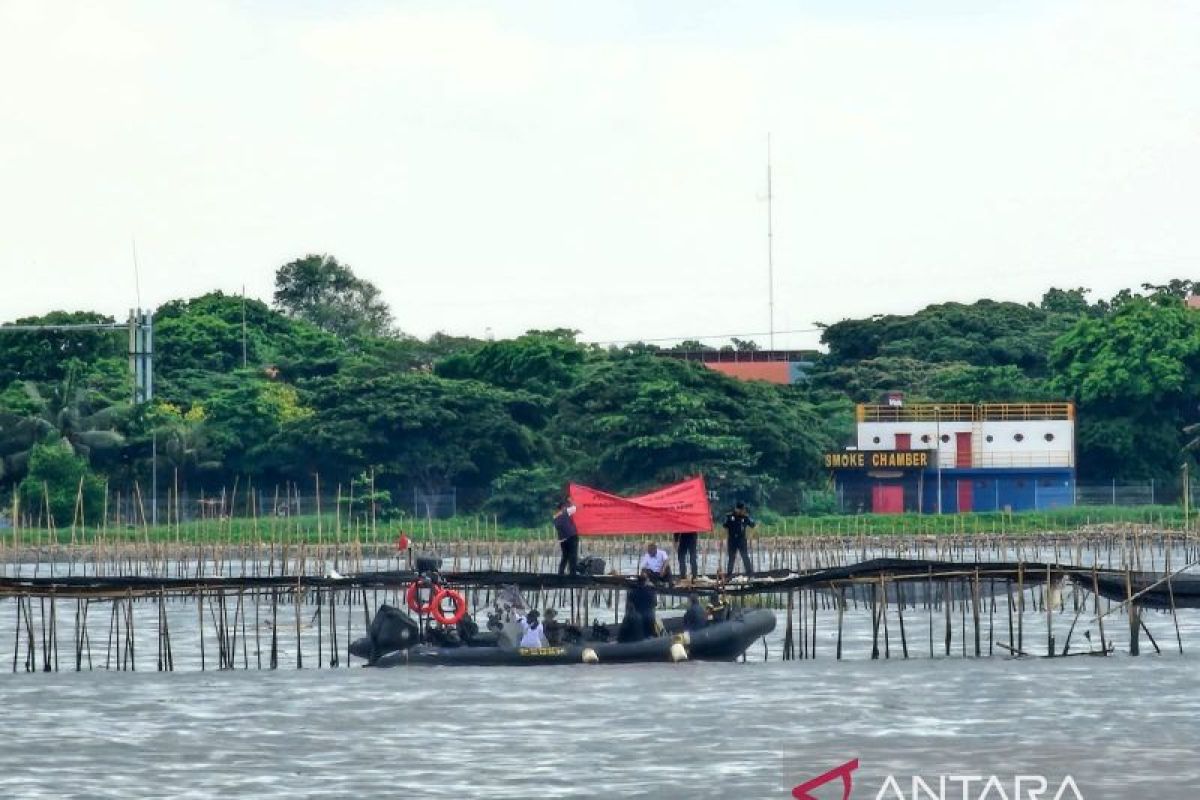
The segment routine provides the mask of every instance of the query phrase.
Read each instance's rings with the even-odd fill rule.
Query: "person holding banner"
[[[749,576],[753,571],[748,551],[748,543],[747,530],[756,526],[756,522],[750,515],[744,502],[738,501],[732,511],[727,514],[723,524],[727,532],[727,560],[726,579],[730,578],[733,574],[735,554],[740,554],[745,573]]]
[[[576,506],[565,501],[558,504],[557,511],[553,518],[553,523],[562,554],[558,568],[558,574],[562,576],[569,567],[571,576],[579,573],[578,559],[579,541],[577,528],[572,518],[576,511]]]

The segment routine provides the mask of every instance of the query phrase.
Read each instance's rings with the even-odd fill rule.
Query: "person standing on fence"
[[[748,551],[748,540],[747,529],[756,527],[757,523],[750,515],[744,502],[738,501],[734,509],[726,515],[723,525],[727,532],[727,564],[726,575],[727,579],[733,575],[735,554],[740,553],[745,573],[749,576],[753,571]]]
[[[558,574],[563,575],[569,567],[571,575],[578,574],[578,531],[572,518],[576,510],[575,506],[564,501],[559,503],[553,519],[553,523],[562,554],[558,568]]]
[[[680,579],[688,577],[687,563],[690,555],[690,579],[696,579],[698,575],[698,533],[694,532],[686,532],[673,534],[678,556],[679,572]]]

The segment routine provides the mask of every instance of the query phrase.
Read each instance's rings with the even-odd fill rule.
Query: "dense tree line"
[[[0,486],[17,487],[27,503],[50,505],[68,520],[81,497],[102,494],[104,483],[147,484],[152,440],[157,444],[159,471],[194,487],[225,487],[240,478],[262,486],[285,482],[372,485],[382,500],[397,489],[440,490],[455,486],[510,521],[536,521],[569,479],[629,491],[703,471],[714,488],[787,511],[804,510],[804,488],[821,488],[820,452],[851,441],[853,404],[899,388],[912,398],[954,402],[1073,400],[1079,404],[1079,458],[1081,477],[1165,478],[1174,473],[1194,437],[1200,381],[1200,316],[1182,302],[1194,287],[1186,280],[1124,292],[1109,300],[1090,302],[1087,289],[1049,290],[1038,305],[981,301],[932,305],[913,314],[846,320],[824,327],[825,354],[819,358],[807,385],[789,386],[739,382],[646,345],[607,349],[580,343],[572,330],[533,331],[512,340],[492,341],[436,335],[424,341],[400,333],[378,289],[329,256],[307,256],[278,269],[274,306],[218,292],[169,302],[155,310],[155,400],[134,406],[121,331],[8,332],[0,340]],[[113,323],[95,312],[55,312],[17,323]],[[734,340],[727,349],[753,350],[754,342]],[[704,349],[700,342],[684,342],[678,349]]]
[[[1184,460],[1192,458],[1188,428],[1200,415],[1200,312],[1189,309],[1184,301],[1200,286],[1188,280],[1174,280],[1164,285],[1144,284],[1139,291],[1124,290],[1109,300],[1089,301],[1088,289],[1050,289],[1036,305],[981,300],[969,305],[954,303],[932,305],[910,316],[884,316],[839,322],[824,328],[823,340],[830,350],[818,363],[813,380],[818,392],[870,402],[887,390],[902,389],[914,400],[973,403],[1072,400],[1078,405],[1077,459],[1080,480],[1174,480]]]

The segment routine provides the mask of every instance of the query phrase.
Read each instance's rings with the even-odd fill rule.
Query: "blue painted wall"
[[[942,502],[943,513],[958,513],[959,481],[971,481],[972,511],[1004,511],[1043,510],[1073,506],[1075,479],[1072,469],[947,469],[942,472],[943,489]],[[924,512],[937,513],[937,472],[932,471],[925,474],[924,489]]]

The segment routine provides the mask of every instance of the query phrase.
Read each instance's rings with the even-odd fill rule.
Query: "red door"
[[[970,480],[957,480],[957,509],[959,513],[965,513],[973,510],[973,482]]]
[[[898,484],[875,483],[872,488],[872,509],[875,514],[899,514],[904,512],[904,503],[903,486]]]
[[[895,436],[895,446],[897,451],[906,451],[911,450],[911,433],[897,433]]]
[[[972,466],[972,436],[970,432],[956,432],[956,467],[963,468],[968,468]]]

